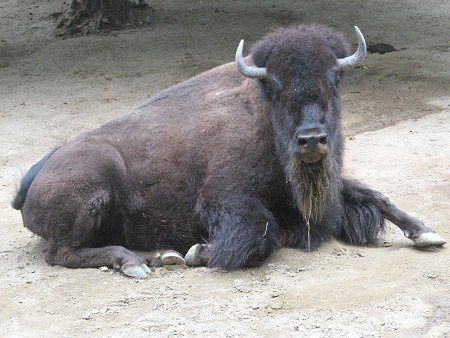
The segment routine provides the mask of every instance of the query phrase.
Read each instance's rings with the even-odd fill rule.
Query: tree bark
[[[58,32],[57,34],[61,36],[65,35],[86,34],[93,32],[105,31],[123,28],[127,24],[135,25],[133,10],[137,7],[147,7],[143,0],[132,1],[128,0],[71,0],[68,10],[62,14],[57,25]]]

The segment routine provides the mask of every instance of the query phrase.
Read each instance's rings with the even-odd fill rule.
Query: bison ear
[[[266,80],[269,91],[274,94],[280,94],[284,87],[283,83],[273,74],[268,74]]]
[[[252,60],[256,67],[266,67],[267,61],[274,48],[276,44],[277,40],[275,35],[276,31],[266,36],[261,40],[257,42],[251,47],[250,51],[252,56]]]
[[[349,56],[352,52],[350,44],[342,33],[336,33],[335,36],[331,37],[328,38],[328,42],[334,53],[337,59],[342,58]]]

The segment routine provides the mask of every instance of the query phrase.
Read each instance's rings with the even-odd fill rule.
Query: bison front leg
[[[413,240],[416,246],[439,246],[443,245],[447,242],[431,228],[425,225],[419,220],[402,211],[392,204],[384,195],[377,191],[368,188],[355,180],[343,179],[343,198],[345,213],[345,218],[342,236],[349,241],[358,244],[369,244],[375,240],[383,225],[384,219],[387,219],[399,227],[407,238]]]
[[[206,265],[231,270],[246,267],[260,266],[269,256],[276,246],[279,227],[272,214],[260,199],[242,194],[225,199],[222,203],[211,200],[200,200],[197,205],[197,209],[205,223],[209,225],[210,244],[196,245],[191,248],[185,258],[186,264],[191,266]]]

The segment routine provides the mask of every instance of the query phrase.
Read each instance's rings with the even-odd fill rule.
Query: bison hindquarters
[[[132,227],[133,215],[139,211],[140,200],[131,187],[124,162],[119,152],[110,145],[81,139],[60,148],[51,155],[30,186],[24,203],[21,209],[25,226],[35,233],[48,240],[50,246],[45,259],[50,264],[55,264],[71,268],[82,268],[108,266],[118,269],[128,276],[140,278],[146,277],[150,271],[146,259],[121,246],[110,246],[98,247],[106,242],[110,244],[115,243],[125,244],[127,235],[125,229]],[[171,254],[161,256],[162,264],[173,264],[184,263],[183,258]]]

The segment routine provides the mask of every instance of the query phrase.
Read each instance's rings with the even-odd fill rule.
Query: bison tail
[[[59,145],[51,150],[48,154],[39,161],[33,165],[23,177],[21,180],[20,185],[16,194],[11,204],[14,209],[19,210],[22,208],[26,198],[28,190],[35,178],[46,162],[55,151],[61,147]]]
[[[385,227],[385,220],[380,210],[373,202],[372,196],[372,191],[358,181],[345,179],[344,180],[343,198],[344,210],[343,220],[340,237],[348,243],[362,245],[372,245],[376,244],[380,235],[383,231]]]

